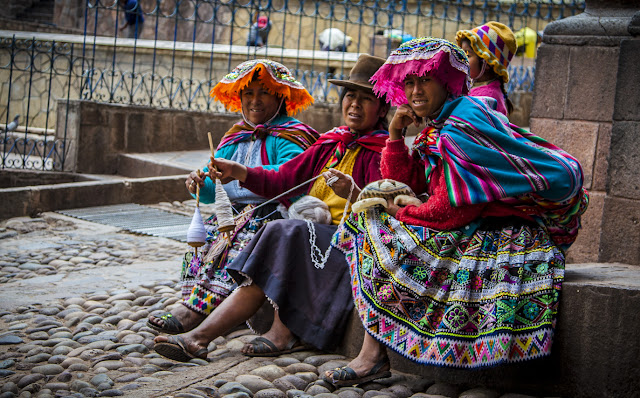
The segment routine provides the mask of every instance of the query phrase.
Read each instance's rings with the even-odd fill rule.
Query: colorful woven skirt
[[[244,216],[241,220],[236,220],[236,228],[231,237],[231,245],[226,244],[226,240],[220,235],[217,228],[218,224],[216,216],[212,216],[205,221],[205,228],[207,232],[206,244],[198,249],[198,255],[192,247],[183,257],[181,277],[181,291],[184,305],[200,314],[208,315],[227,298],[236,286],[235,282],[227,272],[227,267],[247,245],[262,226],[269,221],[281,218],[280,213],[275,210],[275,206],[266,206]],[[240,212],[243,213],[255,206],[250,205],[243,208]]]
[[[352,290],[355,306],[368,333],[398,353],[420,364],[466,368],[476,368],[549,356],[557,312],[559,295],[564,274],[564,256],[551,240],[543,227],[516,218],[488,219],[470,235],[460,230],[441,231],[402,223],[376,207],[365,212],[352,214],[333,238],[333,246],[344,252],[350,267]]]

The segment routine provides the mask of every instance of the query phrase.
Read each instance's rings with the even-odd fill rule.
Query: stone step
[[[640,301],[640,266],[617,264],[588,263],[590,264],[567,264],[552,352],[549,357],[511,365],[503,365],[481,370],[468,370],[420,365],[389,350],[392,368],[404,372],[418,374],[436,381],[469,386],[485,385],[506,391],[527,390],[534,396],[599,397],[627,397],[636,396],[640,390],[640,368],[636,365],[640,356],[638,328]],[[355,357],[360,349],[364,331],[360,318],[354,310],[339,351],[343,355]]]

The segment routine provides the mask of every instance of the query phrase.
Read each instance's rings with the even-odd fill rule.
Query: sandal
[[[382,371],[381,369],[390,363],[388,358],[385,358],[380,361],[366,374],[360,377],[358,377],[355,371],[351,368],[345,365],[345,366],[333,369],[330,377],[323,375],[322,379],[327,382],[332,384],[338,387],[358,385],[361,384],[378,379],[390,377],[392,373],[388,370]]]
[[[311,349],[312,347],[301,342],[297,337],[293,337],[281,351],[274,343],[263,336],[260,336],[245,345],[253,346],[253,352],[243,353],[245,355],[251,357],[274,357],[285,354]]]
[[[167,312],[157,316],[152,317],[163,320],[164,322],[162,326],[157,325],[148,320],[146,325],[158,331],[168,334],[180,334],[185,332],[184,328],[181,322],[172,314]]]
[[[159,354],[167,358],[182,362],[188,362],[192,359],[196,358],[205,359],[207,358],[208,348],[202,348],[193,353],[189,352],[183,339],[179,336],[169,336],[167,342],[162,342],[154,344],[154,350]]]

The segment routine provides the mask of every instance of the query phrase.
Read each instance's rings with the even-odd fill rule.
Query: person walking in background
[[[119,29],[123,31],[128,28],[126,37],[135,39],[139,38],[141,32],[143,27],[144,22],[144,18],[143,13],[138,0],[119,0],[119,4],[124,10],[125,20],[125,24]]]
[[[247,46],[252,46],[261,47],[267,45],[268,37],[269,33],[271,29],[272,25],[271,21],[265,16],[260,16],[253,24],[250,29],[249,35],[247,39]]]
[[[339,51],[346,52],[348,47],[352,42],[352,37],[346,35],[339,29],[333,28],[323,30],[319,35],[318,38],[322,51]]]
[[[509,80],[508,66],[517,50],[516,39],[511,29],[502,23],[491,21],[485,24],[470,30],[461,30],[456,33],[457,44],[465,51],[469,59],[469,75],[473,82],[473,86],[468,95],[479,96],[494,98],[497,102],[497,111],[507,116],[513,111],[513,105],[509,99],[505,86]]]

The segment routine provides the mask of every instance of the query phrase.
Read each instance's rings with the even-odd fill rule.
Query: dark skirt
[[[322,350],[334,349],[341,340],[353,303],[350,287],[350,275],[344,255],[336,250],[332,250],[324,268],[320,270],[314,266],[310,256],[309,230],[305,221],[297,220],[276,220],[265,225],[248,245],[227,268],[230,275],[241,285],[253,283],[260,287],[279,313],[280,318],[292,333],[304,341]],[[316,245],[324,254],[337,227],[314,223],[317,237]]]
[[[476,368],[549,356],[557,314],[559,295],[564,273],[564,256],[550,238],[545,228],[518,218],[488,219],[475,231],[456,230],[442,231],[403,223],[376,208],[360,213],[352,214],[336,237],[334,244],[347,254],[351,271],[351,280],[356,307],[367,332],[395,351],[421,364],[470,368]]]
[[[207,233],[206,244],[196,252],[192,247],[183,257],[181,277],[181,288],[183,304],[192,310],[203,315],[208,315],[226,299],[236,287],[234,280],[228,275],[226,268],[252,239],[262,226],[272,220],[282,218],[275,205],[269,204],[255,210],[236,221],[236,228],[231,237],[230,245],[225,245],[225,241],[218,231],[218,224],[216,215],[211,216],[204,222]],[[233,207],[242,213],[256,206],[236,204]],[[217,244],[222,246],[216,249]]]

